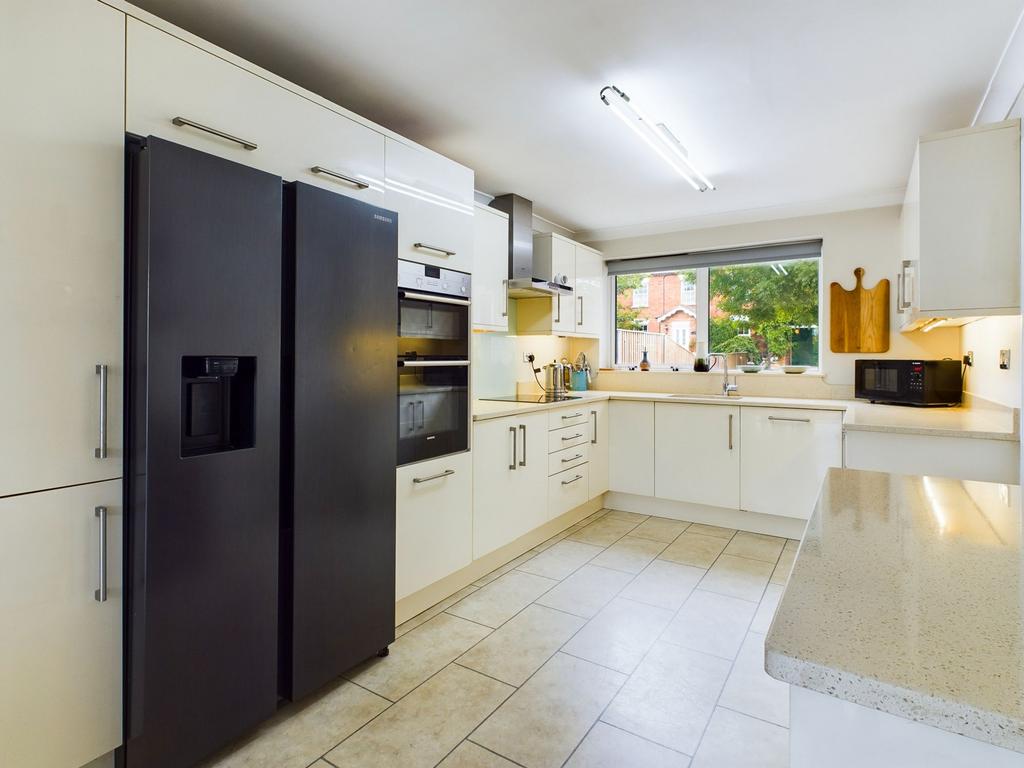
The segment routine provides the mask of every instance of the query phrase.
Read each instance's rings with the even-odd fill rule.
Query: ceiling
[[[565,227],[597,237],[797,210],[803,213],[886,204],[900,200],[918,134],[969,125],[1023,5],[1024,0],[957,2],[926,0],[736,0],[716,3],[699,0],[519,0],[511,4],[475,0],[135,0],[137,5],[364,116],[475,169],[477,189],[493,194],[515,192],[535,201],[535,212]],[[601,86],[614,82],[656,121],[667,123],[719,189],[696,193],[621,123],[597,97]]]

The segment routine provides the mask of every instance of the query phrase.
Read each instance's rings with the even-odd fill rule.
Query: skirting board
[[[607,508],[663,517],[678,520],[707,524],[800,540],[808,522],[802,519],[681,502],[619,492],[610,492],[605,495],[604,503]]]
[[[465,567],[430,585],[395,602],[396,626],[415,616],[496,569],[516,558],[593,513],[605,507],[603,494],[582,505],[552,520],[494,551],[475,560]]]

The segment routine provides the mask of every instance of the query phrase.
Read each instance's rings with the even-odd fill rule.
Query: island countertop
[[[765,644],[766,671],[781,681],[1015,751],[1024,753],[1024,562],[1021,549],[1020,487],[997,484],[832,468],[826,478]]]

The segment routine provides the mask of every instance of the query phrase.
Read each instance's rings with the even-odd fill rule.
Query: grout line
[[[344,680],[360,688],[361,689],[389,702],[387,709],[401,698],[393,700],[388,697],[381,694],[352,679],[346,677]]]
[[[752,715],[748,713],[719,703],[715,707],[768,724],[788,731],[790,727],[781,725],[777,723],[758,716]]]
[[[522,764],[483,745],[471,739],[472,733],[463,740],[469,742],[493,755],[494,755],[513,764],[522,768],[526,768]]]
[[[461,663],[460,660],[464,654],[462,654],[447,666],[454,665],[483,676],[495,681],[511,687],[517,690],[520,686],[501,679],[475,668],[471,667],[464,663]]]
[[[634,733],[626,729],[606,721],[600,721],[603,725],[627,734],[653,745],[670,751],[676,754],[692,758],[693,756],[672,747],[667,746],[642,735]]]

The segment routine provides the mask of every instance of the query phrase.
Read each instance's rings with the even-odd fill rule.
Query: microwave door
[[[894,401],[902,399],[902,395],[905,391],[905,384],[906,372],[904,366],[896,365],[878,364],[864,367],[862,371],[862,383],[863,395],[873,400],[884,401]]]

